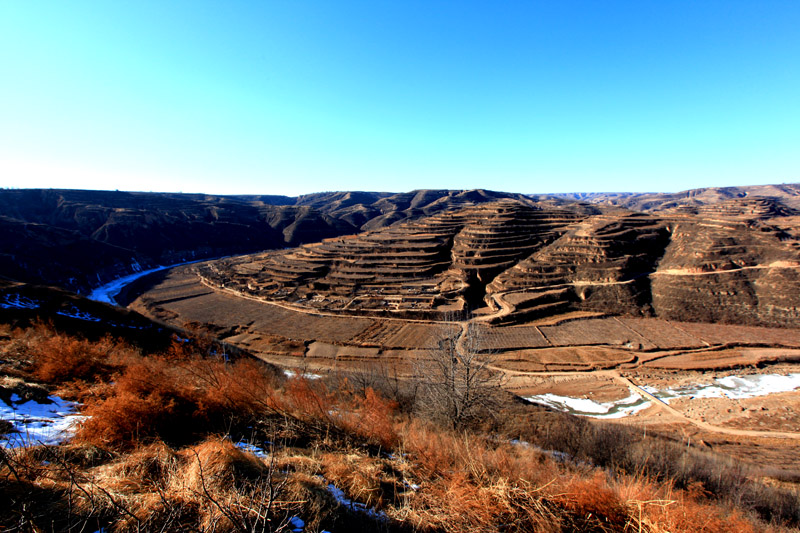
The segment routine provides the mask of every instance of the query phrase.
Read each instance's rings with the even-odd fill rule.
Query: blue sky
[[[298,194],[330,190],[405,191],[418,188],[480,188],[528,193],[584,191],[676,191],[695,187],[800,182],[800,2],[705,1],[391,2],[255,1],[251,2],[43,1],[0,1],[0,186],[179,191],[224,194]]]

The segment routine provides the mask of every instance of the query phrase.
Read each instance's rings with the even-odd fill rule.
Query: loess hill
[[[298,307],[335,313],[412,318],[439,318],[448,314],[477,310],[491,323],[518,323],[571,311],[657,317],[672,320],[711,322],[777,327],[796,327],[800,314],[800,240],[786,227],[795,227],[797,211],[774,198],[744,197],[693,208],[677,207],[644,214],[616,207],[510,198],[446,211],[434,215],[352,235],[336,237],[290,249],[220,260],[200,266],[199,274],[209,286]]]
[[[522,400],[550,394],[599,403],[628,401],[633,393],[700,386],[734,369],[761,374],[794,372],[800,357],[800,186],[707,189],[669,195],[587,195],[531,196],[484,191],[332,192],[295,197],[24,190],[0,191],[0,399],[12,409],[19,399],[52,394],[80,402],[85,420],[70,443],[12,449],[0,447],[0,529],[253,531],[291,529],[373,531],[780,531],[800,525],[797,491],[800,391],[745,398],[696,397],[654,402],[623,420],[597,421]],[[451,354],[479,354],[493,395],[470,425],[459,428],[435,412],[436,362],[458,361]],[[140,268],[205,259],[143,276],[114,298],[126,308],[89,300],[64,289],[84,291]],[[0,437],[19,430],[0,419]]]
[[[322,193],[297,197],[273,196],[216,196],[212,195],[78,190],[9,189],[0,191],[0,276],[27,282],[53,284],[75,291],[86,292],[94,286],[151,266],[300,245],[334,236],[351,234],[425,216],[460,205],[481,203],[508,197],[523,199],[523,195],[480,191],[417,191],[399,194],[358,192]]]

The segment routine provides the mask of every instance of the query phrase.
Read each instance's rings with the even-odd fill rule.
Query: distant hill
[[[637,211],[657,211],[676,208],[695,208],[701,206],[715,204],[734,199],[751,198],[768,198],[788,208],[800,209],[800,183],[791,184],[704,188],[694,189],[673,193],[629,193],[625,192],[611,193],[571,193],[548,195],[571,201],[578,201],[601,205],[620,207]]]
[[[150,266],[296,246],[328,238],[375,230],[451,211],[509,199],[522,204],[565,208],[584,213],[600,210],[664,211],[708,215],[717,209],[751,218],[754,212],[761,221],[781,217],[780,230],[793,238],[800,238],[800,226],[794,219],[800,215],[800,184],[697,189],[678,193],[577,193],[554,195],[529,195],[481,190],[418,190],[404,193],[348,191],[316,193],[294,197],[275,195],[223,195],[39,189],[0,190],[0,276],[21,281],[53,284],[82,293],[106,281]]]
[[[52,283],[79,292],[107,280],[148,266],[301,244],[356,231],[351,224],[334,219],[310,207],[277,206],[230,197],[172,194],[61,190],[2,190],[0,194],[0,274],[21,281]]]
[[[199,268],[202,277],[220,288],[310,309],[345,314],[422,318],[439,318],[488,306],[494,323],[519,323],[572,311],[594,312],[706,322],[791,327],[800,319],[800,245],[798,212],[771,198],[744,196],[687,209],[664,210],[657,213],[638,213],[625,209],[574,202],[558,206],[511,198],[452,210],[374,230],[290,249],[221,260]]]
[[[367,229],[384,227],[399,221],[411,220],[445,210],[507,198],[524,198],[520,195],[485,191],[415,191],[408,193],[340,192],[314,194],[297,197],[260,195],[222,196],[193,194],[36,189],[0,190],[0,276],[22,281],[54,284],[76,291],[85,291],[101,283],[137,270],[160,264],[294,246],[336,236],[351,234]]]

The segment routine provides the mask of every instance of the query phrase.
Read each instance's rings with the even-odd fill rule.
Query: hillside
[[[0,530],[124,531],[616,531],[786,531],[800,528],[800,458],[795,452],[800,433],[800,213],[792,202],[792,186],[704,190],[682,195],[619,195],[531,196],[487,191],[334,192],[300,196],[228,196],[82,191],[0,191],[0,369]],[[162,264],[175,267],[116,279]],[[99,286],[93,301],[74,293]]]
[[[778,204],[784,208],[800,209],[800,184],[789,184],[730,187],[717,187],[693,189],[674,193],[572,193],[558,194],[553,196],[572,201],[581,201],[601,205],[621,207],[637,211],[658,211],[677,208],[684,209],[691,209],[738,199],[765,199]]]
[[[734,467],[718,456],[653,433],[649,435],[604,422],[592,422],[517,401],[493,388],[491,405],[496,416],[455,429],[417,402],[426,402],[426,390],[368,368],[344,374],[288,376],[246,357],[225,357],[200,337],[173,337],[172,344],[162,348],[138,347],[109,336],[87,341],[76,326],[70,334],[42,324],[11,329],[0,314],[0,413],[15,413],[0,425],[0,525],[4,530],[215,531],[387,531],[391,532],[534,531],[758,532],[783,530],[798,525],[796,494],[762,483],[757,471]],[[93,305],[78,298],[72,303],[79,308]]]
[[[371,193],[326,193],[295,198],[276,196],[219,196],[192,194],[20,189],[0,191],[0,276],[23,281],[54,284],[82,293],[100,283],[152,266],[284,247],[319,241],[328,237],[355,233],[366,227],[382,227],[401,220],[411,220],[457,206],[477,204],[512,195],[479,191],[421,191],[405,194]]]
[[[793,223],[793,210],[774,211],[768,201],[745,198],[702,207],[698,213],[677,212],[644,214],[613,208],[601,210],[581,204],[560,206],[510,199],[454,210],[381,229],[307,245],[294,249],[221,260],[202,267],[199,274],[211,283],[263,299],[288,302],[296,306],[341,313],[425,318],[488,307],[495,312],[492,321],[520,322],[575,310],[682,320],[764,326],[796,327],[800,320],[800,243],[780,226]]]

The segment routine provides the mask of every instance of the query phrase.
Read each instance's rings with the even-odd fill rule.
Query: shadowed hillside
[[[218,196],[195,194],[23,189],[19,190],[0,190],[0,275],[24,281],[51,283],[82,292],[100,283],[150,266],[299,245],[330,237],[355,233],[362,229],[383,227],[401,220],[411,220],[460,206],[477,204],[515,195],[482,191],[418,191],[402,194],[378,193],[321,193],[294,198],[281,196]]]

